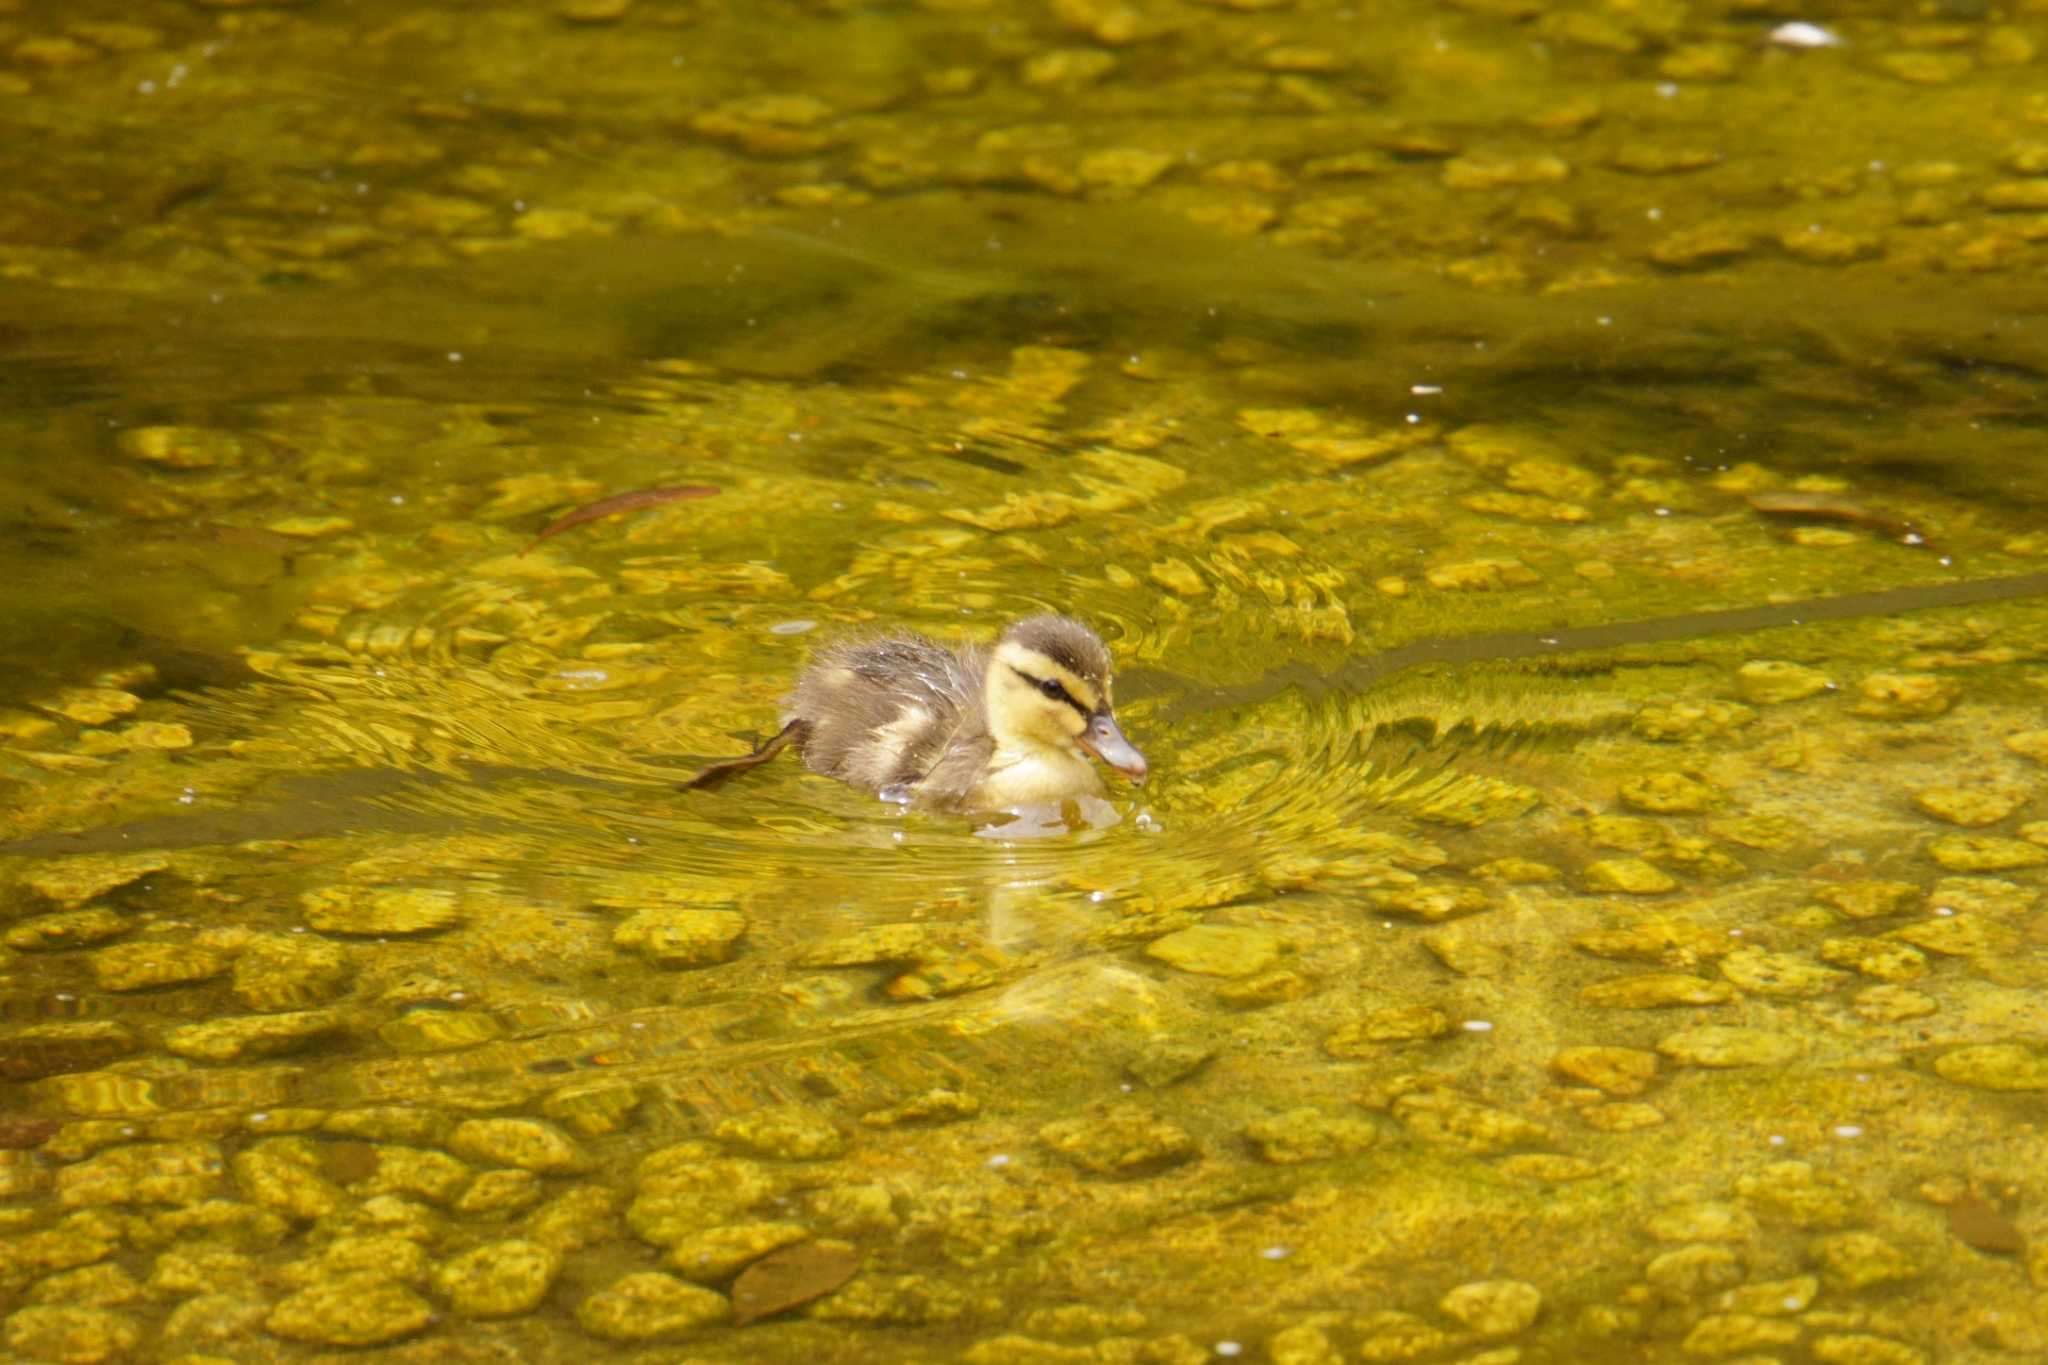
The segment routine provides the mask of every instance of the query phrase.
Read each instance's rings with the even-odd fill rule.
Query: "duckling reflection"
[[[1149,770],[1146,759],[1119,728],[1112,709],[1112,662],[1108,648],[1094,631],[1073,618],[1041,614],[1013,624],[992,647],[943,644],[915,633],[836,643],[821,649],[800,677],[787,703],[782,730],[752,754],[712,765],[685,786],[712,787],[795,744],[813,770],[889,799],[945,810],[997,810],[1101,795],[1104,788],[1091,756],[1140,784]]]

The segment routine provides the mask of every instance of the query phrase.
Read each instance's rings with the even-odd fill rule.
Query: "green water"
[[[130,6],[0,4],[0,1341],[10,1360],[572,1359],[937,1361],[2008,1362],[2048,1351],[2047,1016],[2048,510],[2039,473],[2048,354],[2048,14],[1816,14],[1845,44],[1790,47],[1762,7],[1100,3]],[[1047,608],[1090,620],[1117,657],[1119,716],[1154,770],[1095,819],[968,820],[905,812],[780,762],[712,792],[679,782],[762,738],[813,642],[852,629],[979,639]],[[684,483],[720,492],[588,522],[528,548],[551,519],[616,493]]]

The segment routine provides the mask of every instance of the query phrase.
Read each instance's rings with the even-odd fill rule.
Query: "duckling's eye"
[[[1057,679],[1044,679],[1039,682],[1038,686],[1041,693],[1049,699],[1058,700],[1065,700],[1065,689]]]

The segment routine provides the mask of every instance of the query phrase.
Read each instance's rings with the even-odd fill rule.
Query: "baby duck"
[[[685,786],[710,787],[796,744],[813,770],[884,797],[942,809],[992,810],[1101,794],[1104,789],[1089,754],[1139,783],[1149,771],[1146,759],[1121,732],[1111,709],[1111,655],[1099,635],[1075,619],[1041,614],[1014,623],[992,647],[967,644],[951,647],[916,634],[834,643],[818,651],[786,703],[782,729],[752,754],[710,766]]]

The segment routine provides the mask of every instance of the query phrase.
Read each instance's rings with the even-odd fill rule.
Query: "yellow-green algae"
[[[1801,623],[1803,597],[2038,571],[2042,153],[2039,12],[1841,17],[1838,47],[1775,42],[1763,11],[1457,4],[1340,15],[1320,0],[790,9],[568,0],[525,10],[204,6],[0,15],[0,84],[17,124],[0,227],[11,395],[0,467],[17,529],[0,548],[0,991],[0,1329],[21,1357],[400,1355],[451,1353],[474,1330],[525,1360],[638,1344],[709,1360],[1202,1361],[1227,1344],[1280,1362],[1780,1357],[1866,1364],[2031,1357],[2047,1350],[2042,1015],[2041,598]],[[1124,714],[1158,771],[1102,825],[1029,839],[895,814],[782,766],[718,796],[678,794],[678,775],[773,728],[776,698],[818,633],[902,625],[979,637],[1044,606],[1083,613],[1113,637]],[[762,1257],[848,1245],[853,1280],[735,1328],[733,1283]],[[1769,627],[1544,652],[1547,631],[1773,602]],[[687,479],[720,497],[592,525],[517,554],[547,517],[613,492]],[[1977,1191],[2011,1213],[2022,1250],[1994,1255],[1953,1235],[1949,1211]],[[1521,660],[1451,657],[1372,674],[1384,650],[1518,631]],[[1759,494],[1821,498],[1827,523],[1764,519]]]

